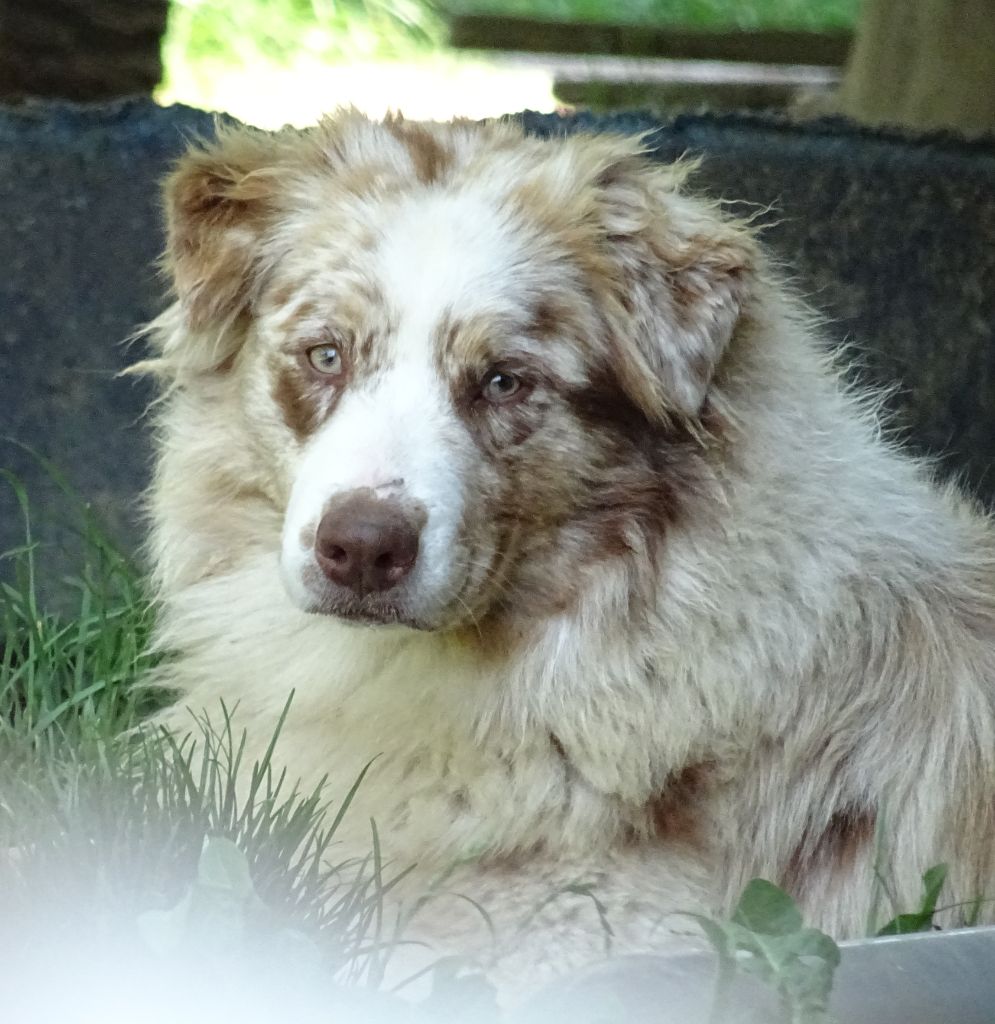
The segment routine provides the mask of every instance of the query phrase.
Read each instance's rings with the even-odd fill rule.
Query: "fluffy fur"
[[[863,933],[877,886],[874,849],[880,849],[885,913],[915,905],[924,868],[950,864],[946,903],[993,895],[995,584],[992,527],[979,511],[881,438],[871,404],[843,386],[803,310],[773,275],[749,227],[683,190],[686,168],[653,163],[634,139],[598,135],[539,141],[508,125],[377,123],[344,113],[307,132],[232,130],[184,157],[166,184],[170,268],[177,299],[154,325],[155,369],[165,381],[151,500],[153,562],[161,607],[159,643],[173,653],[162,679],[181,694],[171,722],[188,727],[184,709],[234,705],[258,752],[294,690],[281,750],[308,787],[327,774],[338,794],[376,757],[340,835],[342,856],[367,852],[371,816],[394,863],[417,862],[430,877],[460,863],[463,892],[523,910],[573,880],[595,880],[623,948],[654,948],[661,910],[726,906],[753,875],[787,886],[812,922],[841,937]],[[423,524],[416,568],[395,593],[351,601],[331,592],[314,559],[315,526],[332,498],[359,490],[417,507]],[[575,922],[576,906],[546,920],[578,958],[601,948],[596,914]],[[315,373],[306,353],[324,344],[345,360],[335,379]],[[491,403],[485,383],[495,371],[513,376],[519,391]]]

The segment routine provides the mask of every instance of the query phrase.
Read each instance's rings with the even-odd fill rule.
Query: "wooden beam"
[[[451,46],[463,49],[582,54],[605,54],[693,60],[740,61],[769,64],[799,64],[840,67],[846,63],[853,36],[849,31],[817,32],[785,30],[702,31],[645,26],[551,21],[519,17],[452,13],[447,17]]]

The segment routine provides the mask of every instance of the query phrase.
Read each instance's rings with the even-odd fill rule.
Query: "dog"
[[[793,894],[809,922],[841,938],[864,934],[881,902],[888,912],[916,907],[925,869],[947,864],[946,904],[993,896],[995,778],[995,541],[986,515],[883,435],[878,398],[848,385],[813,316],[783,282],[749,222],[688,190],[689,163],[654,162],[641,139],[605,133],[539,140],[512,123],[422,124],[343,112],[306,131],[229,128],[187,152],[164,184],[173,302],[150,328],[154,355],[143,367],[163,379],[149,516],[161,647],[173,653],[159,676],[179,697],[167,721],[182,730],[187,712],[227,702],[259,755],[293,692],[280,743],[287,766],[306,788],[326,776],[341,794],[367,769],[337,836],[343,855],[364,856],[374,818],[386,858],[437,878],[452,869],[474,898],[520,912],[589,879],[599,912],[544,908],[548,954],[573,964],[598,954],[606,916],[619,949],[658,949],[680,933],[669,910],[727,910],[750,877],[767,877]]]

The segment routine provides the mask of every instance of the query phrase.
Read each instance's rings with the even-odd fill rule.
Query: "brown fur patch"
[[[798,845],[791,855],[783,874],[783,885],[792,893],[805,893],[807,879],[815,875],[846,875],[855,865],[859,856],[873,842],[876,825],[876,815],[873,809],[852,806],[836,811],[822,830],[808,826]]]
[[[556,734],[551,732],[549,736],[550,743],[558,758],[569,765],[569,760],[562,742]]]
[[[500,359],[498,345],[506,330],[491,317],[483,316],[455,319],[450,313],[442,317],[436,330],[435,348],[437,369],[443,380],[447,380],[454,406],[460,414],[478,433],[483,452],[489,456],[504,448],[521,444],[537,426],[540,410],[522,401],[539,382],[551,383],[550,375],[534,358],[520,353]],[[496,368],[515,374],[522,379],[523,388],[519,398],[493,407],[481,398],[480,389],[485,373]]]
[[[296,326],[313,320],[317,312],[317,305],[312,301],[305,299],[287,313],[280,323],[281,329],[288,332],[293,331]]]
[[[608,486],[593,496],[589,511],[599,539],[610,553],[621,554],[631,548],[625,532],[634,524],[646,535],[659,535],[679,520],[682,509],[689,496],[702,493],[708,473],[701,445],[688,425],[676,420],[664,426],[651,422],[614,380],[609,370],[594,373],[590,386],[573,390],[569,396],[571,406],[585,429],[602,433],[606,449],[606,460],[617,467]]]
[[[314,379],[302,364],[303,356],[298,359],[288,358],[287,354],[280,354],[272,360],[272,395],[284,421],[299,442],[303,442],[314,433],[332,412],[342,391],[342,384],[337,385]]]
[[[547,339],[555,336],[562,331],[564,325],[570,318],[569,310],[561,303],[550,297],[545,297],[537,302],[525,329],[525,333],[537,339]]]
[[[236,363],[238,355],[238,350],[228,353],[215,368],[215,372],[222,375],[230,373]]]
[[[316,403],[307,398],[302,387],[301,374],[290,366],[281,366],[275,375],[272,392],[273,398],[280,410],[283,419],[298,441],[304,441],[310,436],[321,422],[320,413]]]
[[[614,380],[609,370],[602,370],[589,385],[572,387],[548,374],[541,394],[513,409],[470,409],[468,416],[483,457],[493,468],[494,487],[488,491],[488,515],[501,526],[493,571],[495,600],[486,616],[476,624],[487,655],[501,656],[522,642],[537,622],[568,610],[607,563],[617,561],[628,575],[634,601],[650,600],[660,564],[658,554],[669,530],[680,518],[689,499],[707,495],[713,477],[704,450],[691,429],[677,420],[664,425],[650,421]],[[569,472],[559,471],[558,438],[583,438],[583,459]]]
[[[254,285],[255,245],[271,215],[270,204],[277,186],[278,176],[270,165],[274,155],[271,149],[252,132],[233,134],[205,150],[188,152],[165,184],[167,217],[168,251],[175,284],[192,326],[196,328],[234,316],[247,305]]]
[[[701,810],[714,770],[714,765],[706,762],[687,766],[673,776],[663,791],[647,805],[646,812],[653,838],[669,843],[699,845],[703,840],[703,823]]]
[[[289,306],[291,301],[297,293],[297,288],[295,284],[288,282],[284,282],[275,287],[269,297],[269,301],[273,308],[280,310]]]
[[[456,317],[450,309],[440,319],[436,327],[435,340],[436,365],[441,375],[451,380],[457,377],[463,371],[472,368],[474,372],[486,370],[494,355],[494,342],[502,337],[503,331],[493,318],[485,316]]]
[[[356,368],[363,376],[368,377],[375,375],[386,366],[389,355],[387,339],[396,329],[393,324],[385,323],[382,329],[364,328],[356,335],[353,350],[353,357]]]
[[[425,126],[401,120],[387,119],[385,126],[406,148],[418,179],[423,184],[431,184],[439,180],[451,166],[451,155],[432,131]]]

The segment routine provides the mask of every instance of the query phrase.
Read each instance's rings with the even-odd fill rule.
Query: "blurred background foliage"
[[[553,110],[552,74],[538,62],[499,60],[447,47],[447,17],[452,14],[506,15],[573,22],[605,22],[706,29],[788,28],[815,31],[853,29],[861,0],[637,0],[622,4],[599,0],[400,0],[173,0],[163,47],[164,78],[157,97],[225,111],[268,127],[285,122],[306,123],[335,104],[354,104],[376,115],[400,101],[410,117],[489,116],[519,108]]]
[[[751,29],[765,27],[817,29],[853,27],[861,0],[632,0],[622,3],[613,3],[609,0],[451,0],[445,5],[449,10],[479,13],[511,14],[566,21],[580,20],[643,23],[655,25],[670,25]]]
[[[683,111],[775,110],[796,118],[841,113],[868,124],[889,124],[917,130],[948,129],[975,136],[995,129],[995,0],[571,0],[71,0],[0,0],[0,103],[46,98],[99,101],[152,92],[161,103],[179,102],[228,113],[259,126],[306,125],[339,105],[353,105],[375,117],[398,107],[410,118],[490,117],[528,108],[548,112],[566,106],[604,110],[641,109],[667,115]]]
[[[546,75],[534,72],[487,75],[489,63],[447,50],[445,24],[441,10],[425,0],[382,2],[375,0],[172,0],[162,48],[163,81],[155,96],[162,102],[182,102],[205,108],[225,110],[242,119],[269,128],[287,122],[305,124],[338,105],[355,105],[375,115],[402,101],[412,116],[443,117],[460,113],[483,117],[497,112],[503,96],[505,110],[518,105],[552,108],[551,86]]]
[[[175,69],[186,63],[201,65],[244,65],[260,61],[290,64],[304,55],[330,61],[403,57],[430,52],[443,46],[444,30],[434,6],[420,0],[380,3],[372,0],[172,0],[164,46],[168,68]]]

